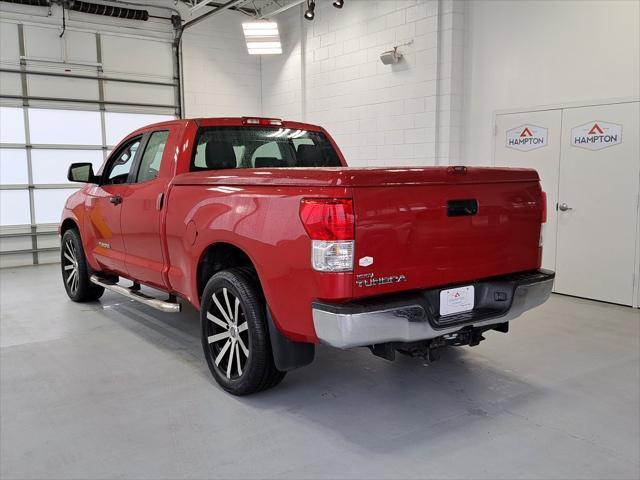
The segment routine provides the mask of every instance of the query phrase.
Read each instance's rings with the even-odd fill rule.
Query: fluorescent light
[[[279,130],[273,133],[267,135],[267,137],[275,137],[281,135],[285,130],[284,128],[280,128]]]
[[[305,130],[298,130],[291,135],[287,138],[294,139],[298,138],[306,134],[308,132]]]
[[[266,136],[269,137],[274,138],[281,137],[288,134],[291,130],[292,129],[288,129],[280,128],[279,130],[275,132],[268,135]]]
[[[259,49],[257,50],[251,49],[247,52],[251,55],[260,55],[277,54],[281,54],[283,50],[279,49]]]
[[[248,51],[250,55],[271,54],[282,54],[282,49],[277,22],[265,21],[255,21],[253,22],[247,22],[242,24]]]

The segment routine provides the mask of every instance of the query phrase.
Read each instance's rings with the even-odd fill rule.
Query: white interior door
[[[545,227],[542,266],[547,269],[556,270],[556,215],[555,206],[557,202],[558,186],[558,174],[560,154],[561,110],[548,110],[522,113],[496,115],[496,133],[494,157],[494,166],[501,166],[536,169],[540,175],[542,188],[547,193],[548,205],[547,223]]]
[[[559,185],[556,278],[555,291],[561,293],[632,306],[636,267],[636,252],[640,172],[639,123],[640,111],[638,102],[564,109],[562,120],[562,144]]]

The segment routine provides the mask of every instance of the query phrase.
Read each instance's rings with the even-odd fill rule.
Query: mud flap
[[[311,343],[295,342],[285,337],[276,327],[268,308],[267,309],[267,319],[271,344],[275,366],[279,371],[288,371],[303,367],[312,363],[315,355],[315,345]]]

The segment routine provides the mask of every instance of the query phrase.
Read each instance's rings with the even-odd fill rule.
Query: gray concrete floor
[[[440,362],[428,367],[422,361],[403,357],[392,363],[372,356],[367,350],[341,351],[320,347],[314,365],[290,374],[279,388],[245,399],[227,395],[212,381],[201,354],[197,313],[191,307],[179,315],[161,314],[107,292],[100,302],[82,305],[70,302],[63,291],[57,265],[1,270],[0,275],[1,342],[0,357],[0,473],[2,478],[582,478],[640,478],[640,314],[638,310],[559,296],[514,323],[510,334],[491,333],[480,347],[449,349]]]

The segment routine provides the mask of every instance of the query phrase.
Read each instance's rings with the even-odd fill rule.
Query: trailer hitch
[[[506,333],[508,332],[508,322],[479,328],[475,328],[470,326],[453,333],[447,334],[431,339],[409,343],[393,342],[371,345],[368,347],[374,355],[385,359],[389,361],[394,361],[396,352],[413,357],[419,357],[424,359],[429,363],[439,360],[441,355],[441,349],[447,346],[476,346],[486,338],[482,334],[488,330],[494,330]]]

